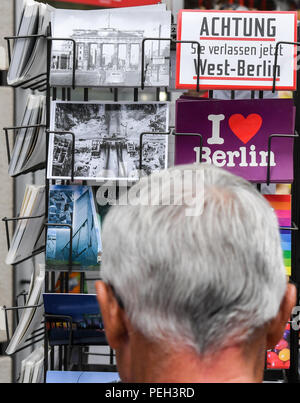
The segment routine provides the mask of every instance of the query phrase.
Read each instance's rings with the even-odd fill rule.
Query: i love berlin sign
[[[58,1],[67,2],[79,4],[83,4],[102,7],[109,7],[107,8],[116,7],[126,7],[141,6],[157,4],[161,2],[161,0],[55,0]]]
[[[191,100],[179,99],[177,102],[176,133],[202,134],[203,139],[202,162],[212,164],[225,169],[250,181],[258,183],[267,182],[268,160],[268,143],[271,135],[294,135],[295,110],[293,100],[283,99],[220,101]],[[293,137],[274,137],[271,142],[270,165],[270,182],[287,183],[293,182]],[[199,136],[177,136],[175,146],[175,164],[180,165],[200,162],[201,149],[199,140]]]

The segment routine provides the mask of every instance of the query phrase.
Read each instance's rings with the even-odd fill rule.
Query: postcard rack
[[[22,217],[9,218],[5,217],[1,220],[5,223],[6,235],[7,245],[8,251],[10,248],[11,242],[10,238],[9,227],[9,222],[14,222],[14,223],[21,220],[31,220],[38,219],[46,216],[43,214],[38,216]],[[14,265],[18,265],[44,252],[46,248],[45,244],[43,247],[42,245],[39,249],[32,251],[32,252],[29,256],[15,263],[14,264]]]
[[[76,349],[79,359],[79,370],[85,368],[86,357],[94,353],[87,352],[87,346],[77,346],[73,344],[72,331],[72,318],[45,315],[42,329],[35,331],[26,341],[25,349],[42,341],[44,342],[45,358],[44,372],[45,378],[48,370],[54,369],[56,347],[58,350],[59,370],[67,370],[72,368],[72,352]],[[73,54],[72,77],[71,85],[67,87],[61,87],[61,101],[70,101],[72,97],[72,91],[77,89],[76,84],[76,40],[68,38],[51,38],[51,29],[49,25],[48,34],[35,36],[44,40],[47,45],[47,72],[41,74],[13,87],[42,92],[46,91],[47,114],[45,127],[46,147],[45,164],[34,167],[30,172],[43,169],[48,166],[49,135],[54,134],[60,136],[68,136],[72,138],[71,157],[71,173],[70,179],[63,182],[67,184],[73,183],[75,175],[75,136],[73,132],[51,131],[50,126],[51,100],[57,100],[58,94],[58,87],[52,87],[50,83],[52,41],[65,41],[72,42]],[[300,243],[300,234],[299,230],[300,216],[300,144],[299,140],[300,124],[300,74],[298,70],[298,90],[293,94],[297,110],[295,135],[285,136],[269,136],[268,153],[270,157],[272,144],[276,137],[280,137],[282,142],[286,136],[294,139],[294,166],[295,178],[292,188],[292,228],[284,228],[292,231],[292,272],[291,281],[298,286],[298,301],[299,303],[300,272],[298,268],[300,261],[300,251],[297,247]],[[284,379],[290,382],[299,382],[299,331],[291,327],[291,364],[289,370],[279,371],[265,370],[265,379]],[[200,42],[188,41],[178,41],[173,38],[145,38],[142,43],[141,80],[140,86],[132,88],[134,102],[139,102],[139,90],[144,91],[146,74],[145,59],[145,42],[150,41],[169,41],[171,45],[177,45],[183,43],[192,43],[196,45],[198,50],[198,69],[196,91],[200,92]],[[199,138],[200,152],[200,162],[202,162],[203,137],[197,133],[176,133],[175,128],[169,126],[169,131],[163,132],[144,132],[140,134],[139,166],[141,174],[143,167],[143,141],[145,136],[195,136]],[[52,326],[56,326],[58,319],[69,332],[69,340],[67,345],[54,345],[49,343],[48,333]],[[69,278],[72,271],[72,246],[73,234],[72,226],[60,225],[70,229],[70,249],[69,262],[66,268],[59,273],[61,293],[69,293]],[[19,320],[19,312],[24,309],[33,307],[26,306],[26,292],[17,295],[16,307],[4,308],[7,327],[7,341],[11,337],[8,328],[8,312],[13,312],[16,317],[16,324]],[[55,292],[57,271],[46,266],[45,293]],[[8,164],[10,163],[11,155],[9,136],[9,132],[15,133],[24,128],[31,128],[31,126],[16,126],[4,128],[6,144]],[[48,214],[49,192],[51,181],[47,179],[47,168],[45,174],[46,198],[45,203],[46,207],[44,229],[58,225],[48,223]],[[39,217],[3,218],[5,224],[7,245],[9,250],[10,242],[9,223],[27,219],[34,219]],[[110,358],[110,363],[100,369],[105,370],[116,370],[114,352],[110,349],[109,354],[99,354]],[[13,36],[6,38],[8,49],[9,61],[11,61],[11,40],[32,38],[32,36],[23,37]],[[276,92],[276,69],[279,45],[283,44],[278,42],[275,54],[273,91]],[[84,292],[85,282],[91,280],[85,277],[85,272],[80,272],[80,292]],[[110,89],[114,103],[119,101],[119,88],[115,87]],[[265,183],[270,185],[271,177],[270,158],[268,158],[268,164]],[[89,88],[81,88],[83,101],[87,102],[89,98]],[[45,245],[41,250],[33,252],[27,259],[30,259],[41,253],[45,252]],[[161,88],[156,88],[156,100],[159,101]],[[18,306],[18,298],[23,298],[24,306]],[[210,90],[208,95],[211,100],[214,95],[214,91]],[[259,98],[264,99],[264,92],[259,90]],[[235,100],[235,91],[231,91],[231,99]],[[251,98],[255,99],[255,92],[251,91]],[[288,45],[299,45],[299,43],[284,43]],[[48,356],[49,347],[51,352],[49,361]],[[168,88],[164,90],[168,95]],[[291,318],[292,325],[295,318]],[[18,261],[16,265],[23,263]]]
[[[14,314],[16,319],[16,323],[18,326],[20,319],[20,314],[19,312],[25,309],[35,309],[40,308],[44,305],[42,304],[30,305],[26,305],[26,298],[27,294],[24,291],[17,296],[17,302],[16,306],[12,307],[8,307],[4,306],[3,308],[5,317],[6,325],[6,329],[7,343],[10,343],[11,337],[9,330],[8,319],[8,312],[12,311]],[[45,335],[45,330],[42,322],[41,325],[42,327],[38,329],[33,331],[25,341],[24,346],[15,351],[14,355],[40,342],[44,341]],[[24,305],[19,305],[18,299],[21,297],[25,298],[24,299]]]
[[[9,137],[9,133],[11,133],[15,136],[20,130],[25,129],[46,128],[46,125],[40,125],[42,124],[38,125],[19,126],[11,127],[7,127],[3,128],[3,131],[5,135],[6,147],[8,165],[10,164],[11,160],[11,150]],[[33,173],[34,172],[45,168],[45,164],[42,163],[35,166],[29,170],[27,171],[22,172],[22,174],[27,174],[25,173],[29,172]],[[16,177],[20,175],[22,175],[20,174],[12,176],[12,177]]]

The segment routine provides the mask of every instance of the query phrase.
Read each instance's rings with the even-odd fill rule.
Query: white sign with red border
[[[200,89],[263,90],[272,90],[274,73],[276,43],[281,42],[297,42],[297,12],[225,11],[205,10],[180,10],[178,24],[178,41],[195,41],[200,43]],[[198,45],[182,43],[177,45],[177,60],[176,89],[196,89],[197,85],[198,59]],[[278,48],[278,62],[276,70],[276,90],[296,90],[297,46],[280,44]]]

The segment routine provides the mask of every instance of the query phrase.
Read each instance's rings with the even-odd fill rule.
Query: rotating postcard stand
[[[298,69],[298,90],[294,94],[294,99],[297,113],[296,120],[296,127],[295,134],[291,135],[270,135],[268,142],[268,162],[266,174],[266,179],[265,184],[270,185],[272,177],[272,169],[270,163],[271,150],[273,141],[283,141],[288,138],[294,139],[294,182],[292,186],[292,228],[287,228],[281,227],[280,230],[287,230],[291,231],[292,237],[292,274],[289,280],[297,286],[297,304],[299,304],[300,296],[299,292],[300,274],[296,264],[300,261],[300,253],[296,246],[300,244],[300,236],[298,223],[300,218],[300,180],[299,176],[300,168],[300,146],[299,141],[300,119],[300,98],[299,94],[300,82],[300,74]],[[295,382],[299,383],[299,331],[297,323],[298,318],[296,313],[292,315],[290,323],[291,328],[290,345],[290,368],[287,370],[273,370],[265,368],[265,380],[284,380],[288,382]],[[275,58],[273,72],[273,94],[276,90],[276,80],[279,45],[299,46],[300,42],[278,42],[276,45]],[[145,79],[144,45],[147,40],[146,38],[143,43],[141,87],[143,90]],[[140,144],[140,170],[143,165],[142,159],[143,135],[142,133]],[[179,133],[173,131],[173,135],[181,136],[185,135],[194,136],[197,134]],[[202,154],[203,140],[201,136],[200,141],[200,163],[202,160]],[[264,91],[259,91],[259,99],[264,99]],[[199,80],[200,76],[198,73],[197,78],[197,92],[200,88]],[[212,99],[214,94],[214,90],[209,90],[209,98]],[[231,91],[231,100],[235,100],[235,91]],[[251,99],[255,99],[255,91],[251,91]],[[261,187],[261,183],[257,187],[260,192]],[[199,52],[198,54],[198,67],[199,65]],[[175,42],[171,38],[169,42]]]
[[[72,136],[72,167],[70,179],[65,182],[67,184],[72,183],[74,178],[75,144],[74,133],[66,132],[50,132],[50,113],[51,100],[57,100],[57,87],[50,87],[51,51],[53,41],[67,41],[72,42],[73,50],[72,79],[71,87],[61,87],[61,100],[71,100],[71,91],[76,89],[76,40],[69,38],[51,38],[51,29],[49,25],[48,36],[40,35],[47,39],[47,72],[15,87],[28,88],[34,90],[47,91],[47,96],[46,151],[46,166],[48,166],[49,135],[54,134],[64,136]],[[35,338],[39,336],[43,337],[45,353],[44,375],[46,380],[47,369],[54,369],[55,347],[59,348],[59,370],[70,368],[70,362],[72,347],[72,320],[68,317],[59,318],[48,315],[45,318],[45,326],[41,334],[39,329],[26,341],[36,343]],[[297,134],[289,136],[294,138],[294,159],[295,179],[292,194],[292,238],[292,273],[291,280],[299,286],[300,280],[300,274],[297,270],[297,264],[300,259],[300,253],[296,246],[300,244],[300,236],[298,228],[300,209],[300,174],[300,149],[299,138]],[[285,379],[289,382],[299,382],[298,366],[299,340],[297,331],[292,330],[291,337],[291,362],[290,369],[285,371],[266,371],[265,379]],[[198,69],[196,90],[200,92],[200,42],[188,41],[177,41],[171,38],[144,38],[142,43],[141,78],[141,91],[145,89],[146,72],[145,59],[145,45],[147,41],[168,41],[172,44],[187,43],[194,43],[198,49]],[[57,319],[61,320],[69,331],[69,341],[67,345],[51,346],[50,362],[48,358],[49,340],[48,336],[49,326],[55,326]],[[143,140],[146,135],[198,136],[200,144],[200,161],[202,157],[203,139],[200,134],[184,133],[177,133],[170,128],[170,132],[146,133],[140,133],[140,152],[139,167],[143,168]],[[60,293],[68,293],[69,276],[72,265],[72,229],[70,225],[70,238],[69,261],[65,271],[60,272]],[[55,292],[56,285],[55,273],[50,270],[45,273],[45,293]],[[297,133],[300,129],[300,97],[297,91],[295,95],[295,103],[297,107]],[[85,347],[81,347],[79,355],[80,369],[84,368],[85,357],[91,353],[86,351]],[[10,148],[8,134],[10,130],[15,132],[21,128],[13,127],[5,130],[8,161],[10,161]],[[49,215],[48,207],[50,182],[45,174],[46,191],[46,222]],[[114,103],[119,101],[119,88],[111,88]],[[9,60],[11,60],[10,40],[17,40],[22,38],[16,36],[7,37]],[[14,308],[5,308],[6,323],[8,323],[7,313],[11,310],[17,315],[20,309],[26,308],[12,307]],[[139,88],[133,87],[133,102],[139,102]],[[80,292],[84,293],[85,274],[80,273]],[[110,364],[106,367],[111,370],[114,366],[114,353],[110,349]],[[83,98],[86,103],[89,99],[89,88],[83,88]],[[272,174],[271,167],[267,167],[266,183],[270,183]],[[18,219],[4,219],[7,231],[7,241],[9,246],[9,240],[8,221]],[[160,100],[160,88],[156,88],[156,101]],[[274,66],[274,92],[276,89],[276,70]],[[273,136],[269,141],[269,153],[271,153]],[[214,90],[209,90],[209,98],[213,98]],[[54,225],[47,222],[44,225],[46,229]],[[235,91],[231,91],[231,100],[235,99]],[[264,97],[264,93],[260,90],[259,95],[260,100]],[[255,99],[255,92],[251,90],[251,98]],[[298,89],[300,85],[300,76],[298,82]],[[10,335],[8,331],[7,336],[9,341]],[[25,293],[19,296],[25,298]],[[38,169],[43,167],[35,167]],[[275,67],[277,62],[276,58]]]

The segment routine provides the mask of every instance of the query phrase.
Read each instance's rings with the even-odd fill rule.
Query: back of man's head
[[[112,207],[103,225],[103,258],[101,275],[105,283],[110,284],[121,301],[131,325],[147,339],[154,343],[165,343],[171,348],[181,346],[191,349],[201,358],[236,345],[251,343],[257,332],[277,316],[286,292],[286,280],[277,218],[270,206],[252,184],[223,170],[207,165],[193,165],[174,168],[144,179],[131,190],[131,195],[135,194],[141,203]],[[150,200],[157,205],[148,205]]]

